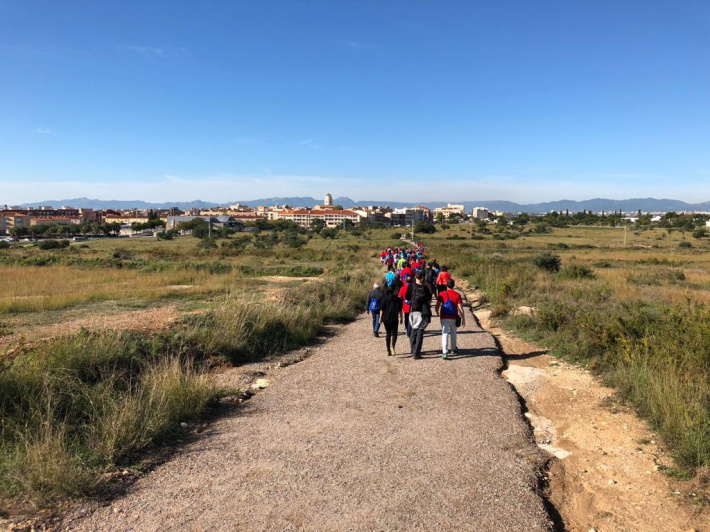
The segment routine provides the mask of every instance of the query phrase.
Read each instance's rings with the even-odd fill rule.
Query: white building
[[[318,219],[322,219],[325,223],[327,227],[335,227],[342,226],[346,220],[356,225],[360,223],[360,216],[355,212],[347,210],[330,210],[320,209],[316,210],[306,209],[298,209],[280,212],[277,219],[289,220],[303,227],[309,227],[314,220]]]
[[[489,211],[487,208],[483,207],[474,207],[472,213],[472,217],[475,219],[481,219],[483,220],[488,219],[489,215]]]
[[[441,207],[433,209],[435,219],[439,213],[443,214],[444,218],[448,218],[452,215],[456,214],[462,216],[464,215],[465,209],[464,205],[456,204],[452,204],[448,203],[446,207]]]

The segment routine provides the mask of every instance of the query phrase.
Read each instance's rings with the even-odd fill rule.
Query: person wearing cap
[[[384,296],[383,292],[380,289],[379,283],[373,283],[373,290],[368,295],[366,307],[367,309],[367,314],[371,314],[372,318],[373,335],[379,338],[380,318],[380,313]]]

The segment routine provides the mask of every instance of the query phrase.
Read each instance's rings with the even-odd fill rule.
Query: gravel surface
[[[536,474],[541,457],[522,418],[519,403],[507,383],[498,374],[502,364],[492,336],[478,328],[469,313],[467,327],[459,331],[459,354],[449,361],[440,360],[439,318],[434,318],[425,339],[423,360],[414,360],[407,355],[407,338],[400,332],[397,357],[387,357],[383,338],[373,338],[368,315],[344,327],[303,362],[274,371],[266,377],[269,386],[236,411],[214,423],[212,434],[189,445],[178,456],[137,482],[127,495],[85,517],[66,518],[64,529],[85,531],[242,530],[374,531],[397,530],[538,531],[552,529],[541,499],[535,491]]]

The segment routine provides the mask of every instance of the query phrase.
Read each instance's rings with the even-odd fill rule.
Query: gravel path
[[[468,326],[459,332],[460,355],[449,361],[441,361],[438,317],[433,320],[424,344],[424,359],[415,361],[405,354],[387,358],[383,338],[373,338],[369,317],[364,315],[342,329],[305,361],[269,374],[269,386],[232,414],[215,422],[213,433],[192,444],[172,460],[137,482],[128,495],[82,519],[65,521],[65,529],[86,531],[243,530],[373,531],[396,530],[539,531],[551,529],[541,498],[534,491],[540,456],[521,417],[519,403],[508,385],[497,373],[502,364],[492,337],[477,327],[469,313]],[[405,353],[407,338],[400,332],[398,353]]]

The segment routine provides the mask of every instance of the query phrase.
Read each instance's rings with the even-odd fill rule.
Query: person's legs
[[[421,352],[423,341],[424,334],[425,328],[421,327],[412,330],[412,338],[414,338],[414,352],[413,354],[415,358],[421,358]]]
[[[397,341],[398,333],[398,322],[396,321],[391,324],[391,328],[392,334],[391,343],[392,353],[395,354],[395,349]]]
[[[373,335],[378,336],[379,329],[380,325],[379,316],[379,312],[373,312],[372,314],[373,330]]]
[[[445,319],[441,319],[442,339],[442,354],[446,355],[448,351],[448,343],[449,335],[451,327],[451,320]],[[453,347],[453,340],[452,345]]]
[[[392,338],[392,325],[387,323],[384,323],[384,325],[386,333],[386,342],[387,352],[389,356],[391,352],[390,346]]]
[[[406,336],[409,338],[411,334],[411,325],[409,319],[409,313],[404,313],[405,325]]]
[[[457,328],[456,321],[454,320],[450,320],[451,322],[450,328],[451,342],[451,350],[454,352],[458,351],[457,350]]]

